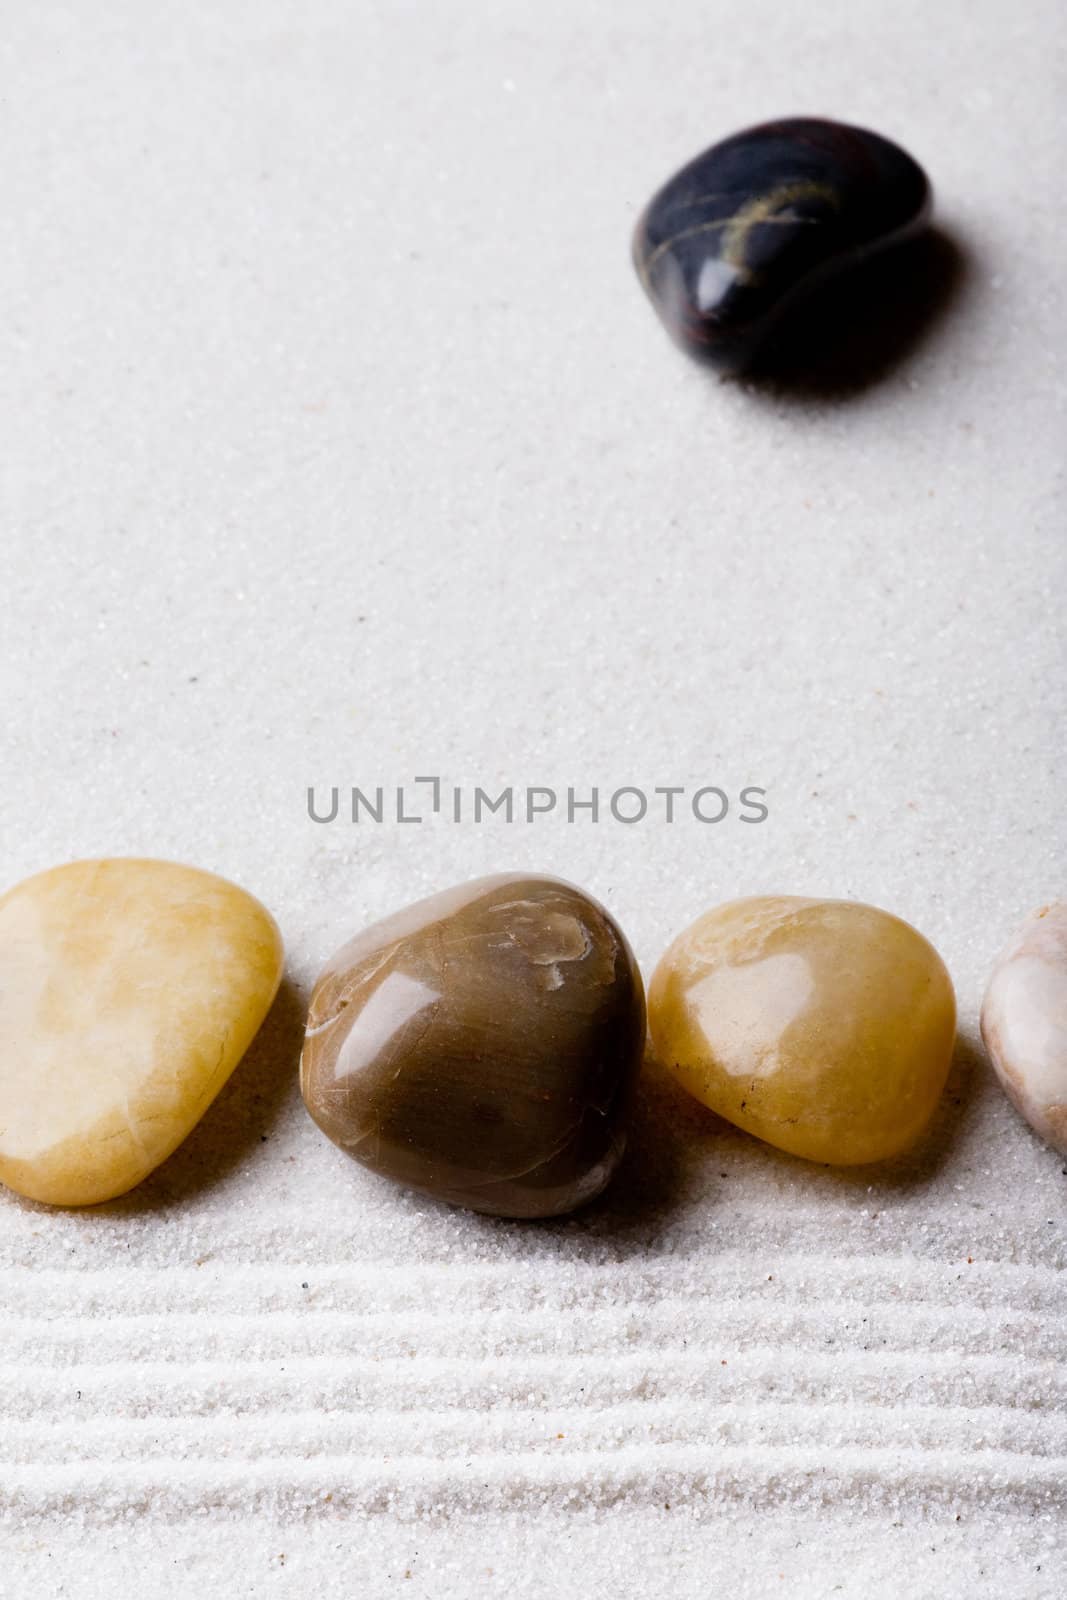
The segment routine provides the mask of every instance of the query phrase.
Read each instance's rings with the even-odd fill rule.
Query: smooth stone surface
[[[1067,902],[1057,901],[1034,911],[997,959],[988,984],[981,1013],[981,1034],[1005,1091],[1023,1117],[1054,1148],[1067,1156]]]
[[[646,1038],[642,979],[625,937],[611,916],[583,891],[554,878],[506,874],[474,881],[423,900],[359,934],[326,966],[313,994],[301,1064],[301,1088],[310,1115],[333,1141],[375,1172],[455,1204],[504,1217],[535,1218],[564,1213],[592,1198],[606,1186],[625,1147],[624,1121]]]
[[[782,1149],[819,1162],[851,1165],[884,1159],[907,1149],[924,1130],[942,1092],[953,1054],[957,1010],[951,980],[937,952],[913,927],[887,912],[855,902],[772,895],[736,901],[709,911],[677,938],[660,961],[649,988],[649,1022],[658,1060],[700,1101],[736,1125]]]
[[[929,215],[932,194],[925,173],[903,149],[871,131],[824,119],[792,118],[751,127],[711,147],[685,166],[658,191],[639,219],[633,237],[633,258],[640,280],[670,334],[687,351],[726,369],[744,369],[762,352],[771,333],[796,300],[824,279],[917,232]]]
[[[218,876],[186,866],[144,859],[84,860],[44,872],[17,885],[0,899],[0,1181],[23,1196],[56,1205],[77,1206],[108,1200],[129,1191],[168,1156],[194,1127],[244,1054],[275,997],[284,965],[281,938],[271,915],[252,896]]]

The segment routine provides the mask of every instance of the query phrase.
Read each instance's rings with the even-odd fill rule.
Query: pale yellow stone
[[[159,1165],[190,1132],[238,1064],[271,1005],[281,978],[284,951],[274,919],[256,899],[220,877],[189,867],[141,858],[82,861],[56,868],[20,883],[0,899],[0,1181],[26,1197],[65,1207],[92,1204],[126,1193]]]
[[[874,907],[847,901],[775,896],[734,901],[707,913],[678,937],[661,960],[648,991],[649,1024],[657,1057],[698,1100],[748,1132],[791,1153],[824,1163],[857,1164],[888,1158],[911,1146],[928,1122],[942,1092],[952,1058],[956,1024],[955,998],[949,974],[933,946],[907,922]]]

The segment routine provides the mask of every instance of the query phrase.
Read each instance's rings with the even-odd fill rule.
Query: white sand
[[[6,531],[0,790],[3,883],[78,854],[156,853],[222,871],[262,895],[284,927],[292,976],[259,1044],[188,1144],[132,1198],[82,1216],[0,1199],[0,1595],[35,1596],[669,1596],[1062,1596],[1067,1469],[1064,1166],[1015,1116],[975,1042],[981,988],[996,950],[1027,910],[1064,887],[1063,385],[1064,136],[1054,0],[653,6],[592,0],[469,8],[283,0],[72,6],[6,0],[3,34],[0,408]],[[941,948],[958,984],[963,1044],[941,1119],[913,1160],[877,1174],[835,1175],[766,1150],[666,1091],[651,1089],[637,1119],[634,1156],[607,1205],[560,1225],[515,1227],[451,1212],[376,1182],[321,1139],[300,1108],[293,1071],[307,993],[324,958],[360,925],[434,888],[507,866],[560,872],[608,901],[648,972],[671,935],[715,900],[765,890],[860,897],[909,917]],[[627,232],[649,191],[704,143],[757,118],[795,110],[855,118],[901,139],[929,168],[966,270],[946,311],[883,379],[850,396],[804,397],[712,381],[671,350],[631,276]],[[434,772],[459,785],[765,785],[767,823],[313,824],[305,785],[396,784]]]

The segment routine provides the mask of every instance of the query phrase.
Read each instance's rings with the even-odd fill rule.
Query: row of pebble
[[[819,1163],[862,1165],[908,1149],[926,1127],[944,1088],[955,1043],[956,1009],[951,979],[938,953],[919,932],[889,912],[850,901],[769,895],[719,905],[678,936],[656,968],[647,994],[625,935],[607,910],[582,890],[555,878],[506,874],[445,890],[360,933],[328,963],[313,993],[301,1063],[301,1087],[309,1113],[328,1136],[367,1167],[399,1183],[479,1211],[516,1218],[560,1215],[591,1199],[611,1181],[625,1146],[627,1116],[650,1033],[655,1059],[704,1105],[762,1140]],[[133,1188],[186,1138],[241,1059],[272,1004],[285,966],[281,936],[271,914],[247,892],[200,869],[154,860],[108,859],[62,865],[23,882],[0,898],[0,1181],[27,1198],[68,1207],[102,1202]],[[997,960],[982,1008],[982,1035],[1007,1094],[1043,1139],[1067,1154],[1067,901],[1036,910]]]

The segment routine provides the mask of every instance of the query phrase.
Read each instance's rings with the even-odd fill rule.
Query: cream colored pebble
[[[1061,1153],[1067,1154],[1067,901],[1049,902],[1031,914],[997,959],[988,984],[981,1013],[981,1032],[1000,1080],[1011,1101],[1040,1136]]]
[[[181,1143],[216,1096],[247,1049],[270,1006],[282,978],[283,948],[275,920],[255,898],[218,876],[193,868],[155,860],[113,859],[74,862],[26,879],[0,898],[0,1181],[24,1196],[57,1205],[85,1205],[110,1199],[133,1188]]]

